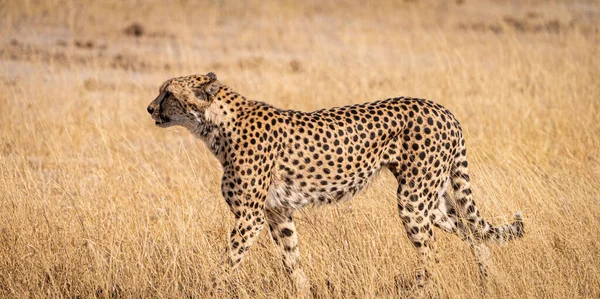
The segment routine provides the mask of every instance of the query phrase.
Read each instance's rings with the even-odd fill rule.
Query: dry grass
[[[490,297],[600,297],[600,50],[600,5],[594,1],[539,1],[339,2],[320,5],[319,1],[274,3],[258,1],[239,4],[216,1],[176,1],[162,4],[148,1],[0,1],[0,298],[95,297],[205,297],[207,284],[221,261],[232,218],[219,192],[220,166],[202,145],[182,129],[157,130],[145,110],[165,78],[214,70],[222,81],[251,99],[260,99],[283,108],[309,110],[404,95],[435,99],[455,113],[465,128],[475,197],[485,217],[495,223],[507,222],[514,211],[522,209],[526,218],[526,237],[508,246],[494,248],[495,272]],[[351,202],[326,207],[308,208],[298,213],[298,228],[305,267],[317,297],[389,297],[411,295],[395,288],[395,277],[412,280],[416,255],[405,235],[395,209],[395,183],[387,172]],[[230,284],[236,287],[222,295],[242,297],[292,297],[291,288],[267,234],[263,234]],[[477,298],[477,268],[467,248],[458,238],[438,232],[441,262],[435,269],[442,298]],[[123,32],[132,22],[139,22],[143,31],[138,38]]]

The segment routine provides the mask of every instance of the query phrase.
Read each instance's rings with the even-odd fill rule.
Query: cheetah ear
[[[205,75],[209,78],[209,82],[211,82],[217,80],[216,74],[212,72],[210,72]]]
[[[209,72],[206,76],[208,77],[210,81],[209,82],[205,84],[204,89],[208,97],[208,99],[212,99],[217,93],[218,92],[220,87],[220,83],[217,79],[216,74],[212,73],[214,72]]]

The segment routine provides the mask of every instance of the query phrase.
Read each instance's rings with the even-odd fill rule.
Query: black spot
[[[288,237],[292,236],[293,232],[293,231],[288,228],[283,228],[281,231],[283,235],[284,235]]]
[[[473,205],[469,205],[467,209],[468,213],[473,214],[471,213],[475,213],[475,206]]]

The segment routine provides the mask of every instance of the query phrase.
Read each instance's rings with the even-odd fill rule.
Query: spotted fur
[[[367,103],[308,112],[281,110],[265,103],[249,100],[219,82],[213,73],[175,78],[167,81],[159,89],[159,95],[148,107],[148,111],[159,127],[183,126],[204,141],[223,166],[222,193],[236,219],[227,249],[231,267],[238,267],[263,228],[268,225],[273,239],[283,253],[283,263],[299,291],[308,292],[308,282],[300,266],[297,234],[293,220],[294,211],[307,205],[326,204],[349,199],[357,193],[383,168],[389,169],[398,181],[397,198],[398,210],[408,237],[418,252],[420,261],[417,275],[418,285],[426,285],[430,280],[435,248],[434,226],[461,237],[469,243],[478,261],[481,277],[485,278],[487,270],[483,255],[488,251],[483,242],[490,240],[503,244],[524,234],[522,216],[518,212],[514,223],[496,227],[483,219],[472,198],[467,165],[465,144],[461,127],[452,113],[440,105],[429,100],[399,97]],[[454,200],[448,193],[449,188],[454,191]]]

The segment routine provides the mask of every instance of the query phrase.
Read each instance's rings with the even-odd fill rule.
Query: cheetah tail
[[[484,220],[477,208],[472,198],[466,159],[465,155],[461,155],[455,162],[452,178],[452,185],[454,190],[456,205],[458,216],[464,220],[464,224],[461,229],[468,236],[472,236],[478,241],[489,241],[499,244],[503,244],[520,237],[524,236],[524,225],[522,213],[518,212],[515,215],[515,221],[509,224],[499,226],[495,226]]]

